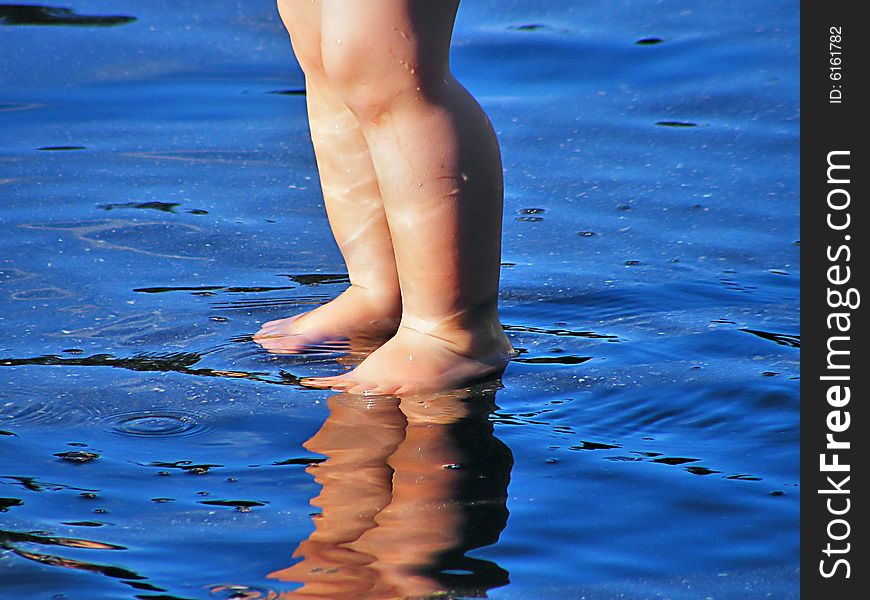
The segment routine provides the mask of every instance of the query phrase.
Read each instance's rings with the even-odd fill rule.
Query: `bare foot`
[[[353,285],[332,301],[309,312],[293,317],[266,322],[252,339],[268,351],[277,354],[294,354],[313,347],[347,341],[367,343],[381,342],[397,331],[401,313],[401,301],[398,291],[394,294],[379,292]]]
[[[394,337],[370,355],[352,371],[338,376],[303,379],[302,384],[310,387],[329,388],[354,394],[409,394],[454,389],[472,381],[503,370],[514,352],[500,325],[496,322],[470,329],[446,325],[427,327],[406,318]]]

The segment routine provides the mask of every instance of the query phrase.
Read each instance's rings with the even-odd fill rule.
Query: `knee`
[[[413,60],[404,60],[370,39],[355,39],[321,40],[322,67],[330,86],[341,100],[361,122],[376,122],[379,116],[394,109],[398,103],[419,99],[421,92],[421,83],[419,69]]]
[[[289,35],[294,54],[303,72],[307,76],[323,73],[323,68],[320,47],[320,36],[319,27],[314,27],[310,13],[310,9],[304,5],[300,5],[297,0],[277,0],[278,10],[285,27]]]

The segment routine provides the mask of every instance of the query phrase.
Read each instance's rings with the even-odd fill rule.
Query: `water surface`
[[[790,598],[798,596],[798,260],[798,2],[537,2],[463,1],[454,40],[453,68],[488,111],[500,137],[505,164],[506,198],[501,302],[504,327],[521,353],[498,382],[421,399],[362,399],[299,387],[302,376],[342,372],[347,362],[338,354],[273,357],[249,342],[260,323],[325,303],[345,287],[346,273],[325,221],[304,112],[304,83],[271,2],[79,1],[49,7],[0,6],[0,536],[0,596],[35,598],[289,598],[297,588],[329,598],[452,590],[457,597],[528,598]]]

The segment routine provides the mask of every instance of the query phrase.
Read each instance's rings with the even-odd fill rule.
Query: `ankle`
[[[401,319],[402,309],[401,295],[398,286],[383,285],[364,286],[353,282],[346,292],[352,294],[355,300],[362,301],[369,305],[373,309],[397,319]]]
[[[447,343],[452,351],[465,356],[476,357],[497,354],[512,354],[512,348],[498,319],[497,310],[488,310],[474,315],[464,311],[460,314],[450,315],[438,321],[420,318],[406,312],[402,316],[400,327]]]

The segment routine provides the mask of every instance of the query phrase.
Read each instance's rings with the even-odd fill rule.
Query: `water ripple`
[[[106,416],[104,420],[110,424],[110,431],[115,434],[142,437],[159,437],[203,434],[210,430],[203,415],[173,410],[156,409],[151,410],[127,411]]]

